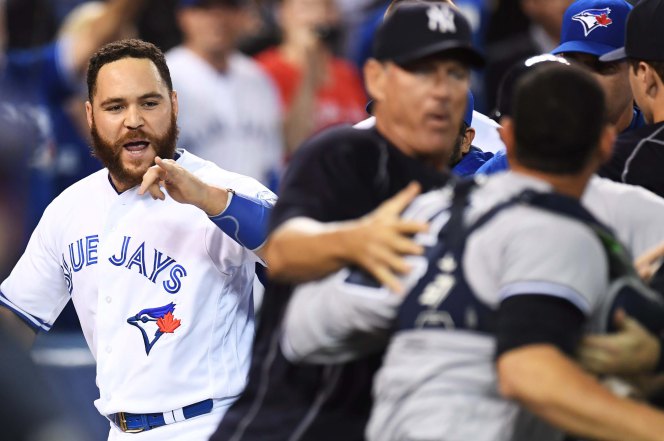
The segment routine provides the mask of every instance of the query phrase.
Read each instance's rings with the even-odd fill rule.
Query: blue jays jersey
[[[0,286],[0,302],[37,330],[48,331],[64,306],[71,299],[77,311],[85,337],[97,362],[97,382],[101,397],[94,403],[103,415],[119,412],[144,413],[165,412],[211,398],[232,400],[244,389],[254,329],[252,291],[256,263],[262,263],[259,257],[227,236],[197,207],[178,203],[168,196],[165,201],[154,200],[148,195],[139,196],[136,187],[118,195],[112,186],[106,170],[101,170],[65,190],[46,210],[24,254],[10,275]],[[226,171],[183,150],[179,150],[178,163],[205,182],[257,198],[274,202],[274,195],[254,179]]]

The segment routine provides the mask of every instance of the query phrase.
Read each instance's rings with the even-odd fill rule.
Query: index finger
[[[143,176],[141,184],[139,188],[138,194],[142,195],[153,185],[157,183],[162,179],[162,172],[158,166],[151,166],[146,172]]]

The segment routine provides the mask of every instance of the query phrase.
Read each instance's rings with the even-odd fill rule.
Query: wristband
[[[265,243],[267,236],[267,228],[268,218],[272,209],[272,205],[267,201],[235,193],[232,189],[228,189],[229,195],[229,201],[224,211],[218,215],[209,217],[220,229],[240,245],[252,251],[258,249]]]

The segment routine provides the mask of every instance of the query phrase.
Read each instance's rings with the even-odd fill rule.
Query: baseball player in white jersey
[[[89,99],[86,108],[94,142],[94,152],[107,167],[68,188],[47,208],[26,249],[10,276],[0,285],[3,319],[23,324],[35,331],[48,331],[67,302],[73,300],[86,340],[97,362],[97,383],[101,395],[94,405],[112,422],[109,439],[164,440],[207,440],[226,409],[242,391],[245,384],[254,330],[252,288],[256,263],[263,264],[260,248],[265,240],[265,222],[275,196],[256,180],[224,170],[175,146],[177,103],[163,55],[154,45],[137,40],[125,40],[104,46],[92,57],[88,71]]]
[[[228,169],[254,178],[267,185],[274,185],[280,171],[284,153],[281,114],[278,91],[269,77],[254,60],[238,52],[236,46],[238,36],[241,32],[249,2],[245,0],[180,0],[177,12],[178,22],[184,38],[183,44],[168,51],[166,55],[174,86],[177,91],[182,115],[179,119],[181,145],[187,146],[192,152]]]

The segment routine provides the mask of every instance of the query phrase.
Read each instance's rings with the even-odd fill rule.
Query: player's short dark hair
[[[154,63],[162,79],[168,88],[169,92],[173,91],[171,76],[163,53],[158,47],[151,43],[136,39],[126,39],[107,44],[100,48],[90,59],[87,72],[88,99],[92,103],[94,94],[96,90],[96,84],[99,71],[104,65],[126,58],[148,59]]]
[[[629,58],[628,61],[634,73],[637,73],[639,63],[642,61],[647,64],[650,65],[657,74],[659,76],[660,80],[664,82],[664,61],[657,61],[641,60]]]
[[[547,63],[532,69],[517,81],[513,97],[513,116],[515,129],[515,156],[521,164],[531,169],[552,174],[569,175],[578,173],[585,167],[598,146],[602,131],[608,122],[606,114],[605,97],[601,87],[591,74],[578,67],[555,63]]]

